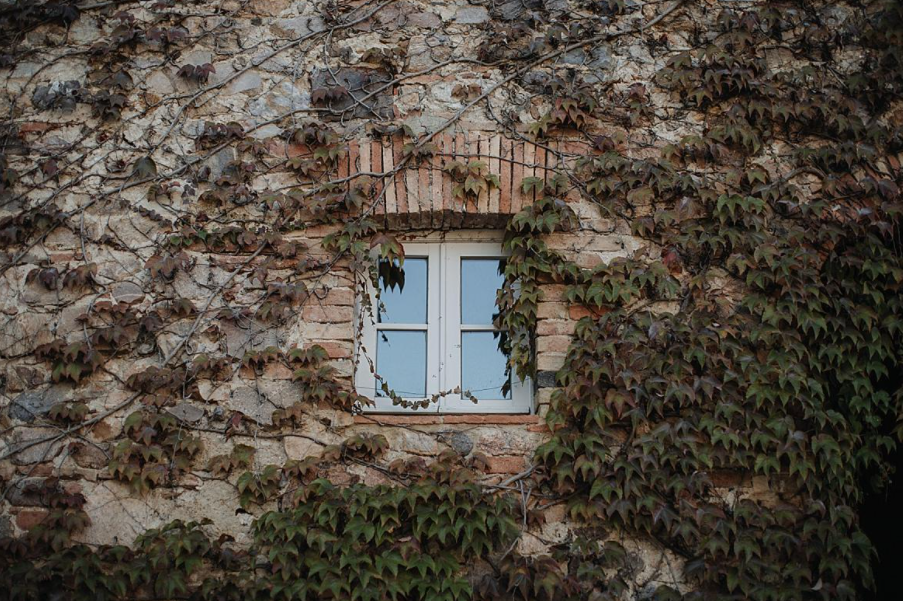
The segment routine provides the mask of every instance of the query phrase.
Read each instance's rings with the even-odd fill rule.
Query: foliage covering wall
[[[488,3],[115,0],[111,2],[9,2],[0,7],[2,128],[0,132],[0,597],[12,599],[854,599],[871,586],[875,552],[859,525],[858,506],[894,476],[887,459],[903,436],[903,247],[900,198],[903,107],[903,9],[896,3],[533,0]],[[536,417],[399,419],[365,414],[351,374],[371,358],[355,345],[357,329],[373,308],[355,306],[362,284],[402,271],[406,239],[493,227],[510,254],[498,302],[513,373],[538,381]]]

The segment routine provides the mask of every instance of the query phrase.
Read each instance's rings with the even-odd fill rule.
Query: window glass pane
[[[427,331],[389,331],[383,330],[377,332],[376,368],[378,373],[395,393],[405,398],[422,398],[426,396],[426,375]],[[382,383],[377,381],[376,396],[386,396],[380,389]]]
[[[461,306],[462,324],[491,324],[493,317],[497,312],[496,303],[496,293],[503,283],[504,259],[461,259]]]
[[[380,285],[381,293],[380,301],[383,306],[379,315],[379,323],[427,324],[427,286],[428,260],[424,258],[407,258],[403,263],[404,279],[403,288],[397,285],[392,289],[387,289],[381,280]]]
[[[507,358],[498,347],[500,333],[494,332],[462,332],[462,391],[468,391],[479,399],[510,399],[510,391],[503,391],[504,386],[508,380],[506,373]]]

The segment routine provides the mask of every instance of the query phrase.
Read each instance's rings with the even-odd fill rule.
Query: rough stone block
[[[466,6],[466,7],[459,8],[455,15],[455,22],[462,24],[479,24],[487,22],[489,19],[489,14],[486,8],[478,6]]]

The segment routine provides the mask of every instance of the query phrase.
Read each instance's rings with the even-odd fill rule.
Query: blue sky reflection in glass
[[[404,284],[403,288],[396,285],[393,289],[386,289],[381,281],[379,323],[427,324],[427,300],[428,260],[424,258],[407,258],[403,263],[404,279]]]

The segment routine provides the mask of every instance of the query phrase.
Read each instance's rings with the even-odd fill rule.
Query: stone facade
[[[322,241],[343,223],[317,223],[284,231],[284,239],[302,249],[293,257],[256,256],[246,248],[184,248],[185,266],[169,280],[154,277],[147,265],[182,225],[261,228],[268,226],[267,194],[323,184],[290,168],[292,159],[310,157],[315,150],[286,136],[310,118],[321,117],[346,149],[329,177],[341,183],[388,173],[404,162],[406,135],[390,129],[406,124],[415,135],[433,134],[434,155],[378,180],[375,222],[404,241],[474,229],[499,238],[509,218],[534,200],[520,188],[524,177],[544,177],[588,149],[591,142],[575,134],[536,144],[527,129],[547,107],[548,99],[537,93],[556,69],[579,73],[615,96],[651,81],[663,61],[643,34],[570,51],[525,75],[523,85],[505,81],[505,70],[473,58],[497,43],[490,25],[512,23],[527,11],[555,21],[574,8],[567,2],[487,3],[401,1],[352,7],[337,21],[327,6],[301,0],[198,2],[159,11],[138,4],[86,12],[67,28],[47,24],[28,32],[21,44],[35,55],[0,69],[0,109],[11,116],[6,155],[27,192],[5,195],[0,218],[53,203],[66,218],[29,245],[2,250],[0,285],[0,480],[5,490],[0,508],[0,534],[21,532],[39,523],[45,510],[28,493],[27,483],[52,476],[85,495],[91,525],[81,538],[90,543],[130,543],[138,533],[174,519],[211,518],[210,532],[247,540],[252,519],[275,503],[237,512],[236,474],[217,478],[204,466],[239,442],[256,447],[253,469],[317,455],[326,447],[363,433],[384,435],[390,444],[384,460],[436,456],[443,451],[485,456],[484,483],[505,486],[530,470],[533,453],[549,434],[543,418],[577,320],[588,313],[565,302],[563,286],[545,285],[536,330],[538,382],[535,416],[353,414],[326,406],[306,406],[299,426],[274,427],[272,412],[292,406],[300,397],[290,369],[277,361],[257,368],[241,361],[251,352],[322,345],[343,384],[350,388],[355,362],[355,313],[362,279],[346,256],[334,263]],[[128,414],[145,401],[125,384],[132,375],[176,357],[186,360],[202,355],[226,359],[228,378],[198,378],[195,391],[163,407],[203,440],[203,449],[179,481],[138,494],[110,474],[110,455]],[[142,316],[166,314],[165,325],[151,332],[131,327],[126,351],[107,354],[101,368],[77,382],[54,381],[48,363],[35,358],[36,349],[57,339],[76,342],[101,325],[112,305]],[[643,244],[572,190],[567,199],[581,223],[574,231],[548,236],[548,245],[586,268],[634,253]],[[467,201],[456,197],[444,165],[455,160],[483,160],[501,184]],[[305,281],[306,297],[274,322],[254,317],[270,282]],[[517,543],[524,554],[542,553],[571,535],[562,507],[551,506],[543,525]],[[614,122],[603,131],[610,136],[630,135],[638,146],[657,147],[691,133],[702,125],[683,121],[645,133]],[[202,196],[236,168],[236,161],[256,164],[246,181],[248,202],[214,204]],[[89,285],[49,289],[30,273],[51,265],[63,276],[83,265],[96,266]],[[338,462],[327,473],[333,482],[390,482],[384,471],[364,464]],[[86,405],[91,425],[70,434],[47,418],[52,407],[71,402]],[[655,29],[656,43],[686,46],[696,6]],[[245,149],[211,134],[214,123],[238,125]],[[346,86],[348,95],[329,105],[314,100],[318,88]],[[177,52],[147,33],[154,28],[177,28]],[[140,28],[128,53],[97,48]],[[106,92],[123,97],[115,117],[90,98]],[[655,19],[660,3],[635,8],[627,24]],[[183,66],[213,66],[208,78],[195,80],[178,74]],[[675,558],[650,554],[641,570],[652,574]],[[171,317],[176,300],[189,301],[196,310],[187,317]],[[296,272],[299,261],[330,268]],[[255,268],[266,271],[266,280],[255,279]]]

